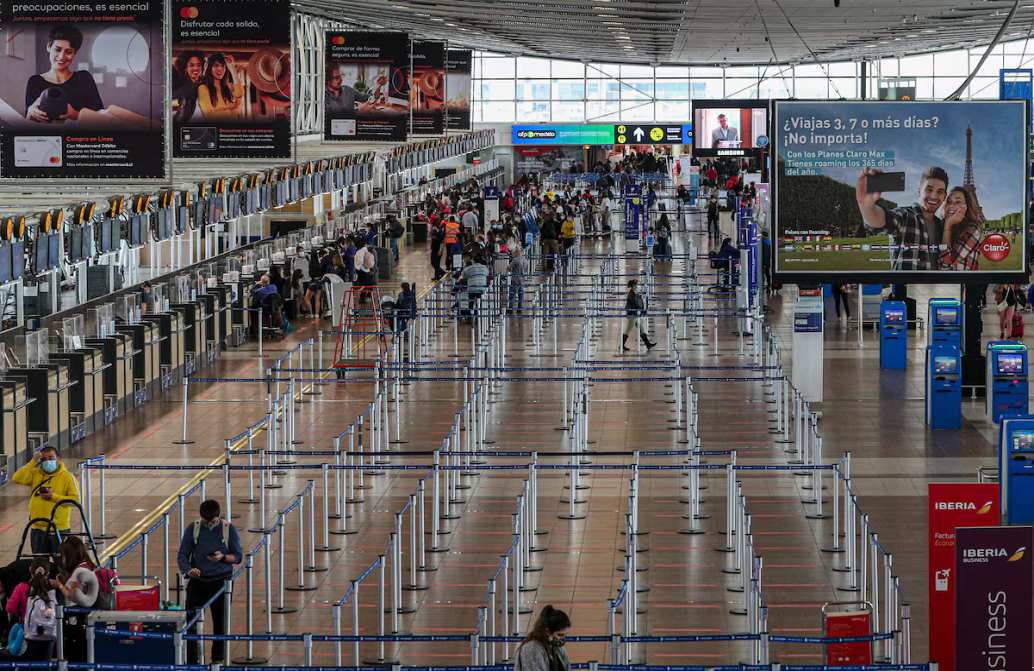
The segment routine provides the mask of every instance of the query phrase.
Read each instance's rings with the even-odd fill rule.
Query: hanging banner
[[[291,118],[292,66],[291,65],[290,0],[173,0],[172,69],[173,156],[184,158],[292,158]]]
[[[446,49],[444,42],[414,41],[412,48],[412,60],[410,94],[411,116],[410,134],[419,135],[442,135],[445,129],[445,95],[446,91],[445,68]]]
[[[24,2],[6,0],[0,4],[0,38],[5,46],[0,52],[0,179],[162,179],[166,177],[165,118],[165,70],[163,36],[164,0],[140,0],[130,3],[95,2],[91,0]]]
[[[470,105],[472,86],[472,76],[473,54],[472,50],[447,49],[446,70],[447,130],[471,131],[471,109]]]
[[[326,33],[325,118],[324,139],[328,141],[404,141],[407,137],[410,117],[409,96],[410,44],[408,34],[392,32],[350,32],[332,31]]]
[[[998,485],[994,483],[929,483],[928,488],[928,550],[929,640],[929,660],[938,662],[941,671],[954,671],[956,578],[955,574],[956,528],[967,527],[998,526],[1000,517]]]
[[[956,653],[955,668],[967,671],[978,669],[1030,669],[1032,662],[1032,557],[1033,527],[1027,526],[960,528],[956,529],[956,569],[958,581],[956,591]]]

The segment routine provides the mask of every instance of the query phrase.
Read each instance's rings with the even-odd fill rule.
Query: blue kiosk
[[[961,354],[959,349],[951,344],[927,345],[926,352],[925,383],[926,400],[924,416],[926,424],[932,429],[961,429],[962,414]]]
[[[1034,417],[1027,415],[1005,415],[1001,420],[999,432],[999,479],[1000,507],[1003,525],[1025,525],[1034,524]]]
[[[962,318],[963,313],[961,303],[958,299],[948,298],[931,298],[928,305],[927,346],[950,345],[961,350]]]
[[[985,406],[987,415],[992,422],[998,423],[1003,415],[1027,415],[1029,411],[1028,392],[1028,350],[1024,344],[1013,341],[991,341],[987,345],[985,385],[986,383]]]
[[[883,301],[881,305],[880,320],[880,369],[905,369],[907,364],[907,314],[905,302],[900,301]]]

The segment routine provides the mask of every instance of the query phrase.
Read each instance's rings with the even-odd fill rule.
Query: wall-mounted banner
[[[140,0],[115,3],[89,0],[25,2],[6,0],[0,3],[0,35],[5,49],[0,50],[0,179],[163,179],[166,175],[163,33],[164,0]]]
[[[410,47],[408,34],[393,32],[354,32],[332,31],[326,33],[325,118],[324,139],[330,141],[402,141],[406,139],[409,125],[409,87]]]
[[[956,668],[968,671],[978,669],[1030,669],[1032,662],[1032,558],[1033,528],[1029,526],[961,528],[956,530],[956,569],[958,581],[956,591]]]
[[[955,611],[956,586],[955,563],[956,544],[955,530],[959,527],[998,526],[1000,517],[998,483],[929,483],[928,488],[928,536],[929,654],[930,660],[938,662],[940,671],[954,671]]]
[[[446,87],[445,64],[446,52],[445,43],[428,41],[412,41],[412,60],[410,94],[411,114],[410,133],[418,135],[441,135],[445,129],[445,103]]]
[[[471,121],[471,105],[473,52],[468,50],[447,49],[446,70],[447,126],[448,130],[470,131],[472,127]]]
[[[172,94],[174,156],[186,158],[288,158],[292,157],[291,114],[292,67],[289,0],[172,0]]]

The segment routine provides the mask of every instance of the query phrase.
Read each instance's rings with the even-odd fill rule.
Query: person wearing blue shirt
[[[203,607],[211,600],[209,607],[212,618],[211,632],[218,635],[226,634],[226,599],[221,595],[212,600],[223,588],[230,589],[227,581],[231,578],[235,564],[241,564],[243,553],[238,532],[232,524],[220,517],[220,506],[218,501],[208,499],[200,505],[200,519],[195,521],[184,529],[177,557],[179,572],[188,579],[185,608],[189,611]],[[224,641],[215,641],[212,648],[211,663],[226,663],[226,645]],[[198,641],[188,641],[188,664],[197,664],[200,656]],[[195,626],[190,633],[197,633]]]
[[[276,286],[272,284],[269,275],[263,274],[251,290],[251,294],[254,300],[259,304],[264,299],[268,297],[279,293]]]

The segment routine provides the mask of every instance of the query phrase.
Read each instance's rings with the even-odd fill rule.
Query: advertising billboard
[[[702,157],[729,156],[737,157],[757,154],[769,146],[768,127],[769,100],[746,99],[741,100],[694,100],[692,104],[695,135],[692,141],[687,140],[687,144],[692,142],[694,155]]]
[[[472,88],[473,52],[469,50],[448,49],[446,61],[446,102],[447,126],[448,130],[470,131],[472,127],[471,110],[470,104]]]
[[[446,76],[445,71],[446,48],[444,42],[422,41],[412,41],[412,63],[410,85],[411,124],[409,133],[417,135],[440,135],[445,131]]]
[[[774,107],[774,149],[773,204],[775,272],[783,281],[950,282],[1015,280],[1025,276],[1027,197],[1025,103],[1016,101],[958,102],[776,102]]]
[[[954,671],[955,606],[957,577],[955,573],[956,529],[962,527],[997,526],[1000,522],[998,483],[929,483],[928,488],[928,570],[929,624],[929,659],[938,662],[941,671]]]
[[[162,179],[166,177],[165,118],[164,0],[143,0],[131,3],[51,0],[45,3],[0,2],[0,35],[5,47],[0,53],[0,179]]]
[[[402,141],[407,138],[410,116],[409,71],[411,63],[409,37],[406,33],[384,32],[331,31],[326,33],[325,113],[324,139],[328,141]]]
[[[956,591],[956,651],[955,668],[968,671],[975,669],[1029,669],[1032,664],[1032,556],[1031,545],[1034,540],[1031,526],[1000,527],[959,528],[956,532],[956,569],[958,580]]]
[[[172,65],[173,155],[184,158],[288,158],[292,157],[291,112],[292,67],[289,0],[172,0]]]

